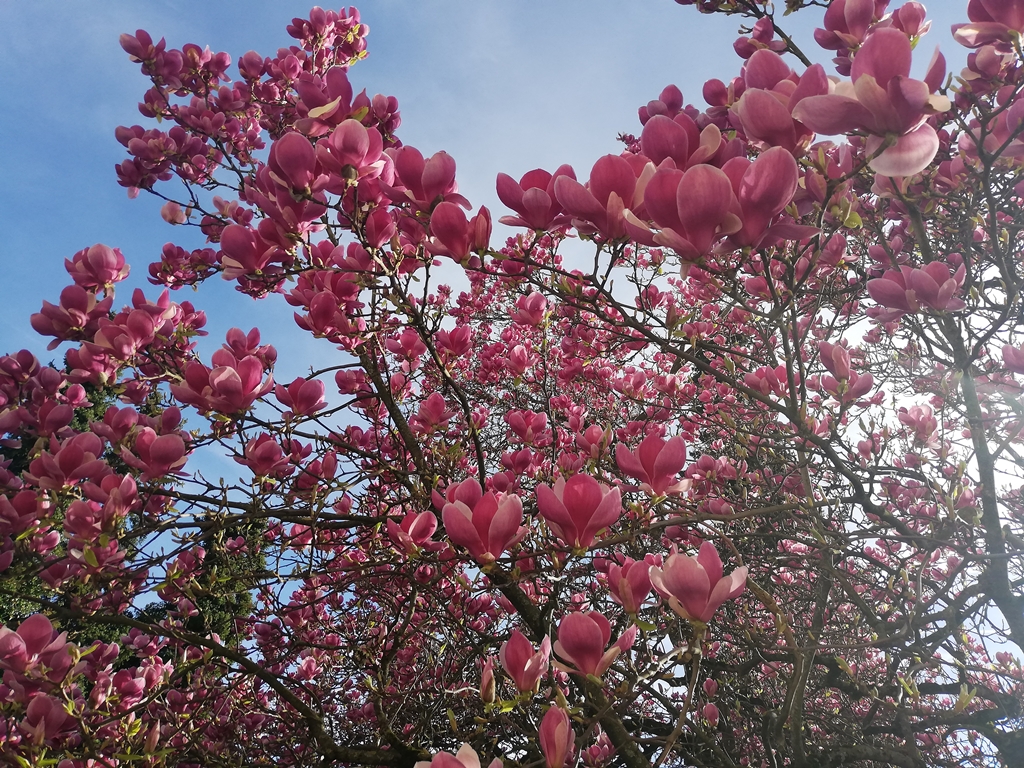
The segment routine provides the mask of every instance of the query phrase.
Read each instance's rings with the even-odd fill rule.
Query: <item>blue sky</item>
[[[497,217],[505,213],[494,192],[494,178],[501,170],[517,177],[531,168],[571,163],[583,179],[599,155],[621,151],[615,135],[640,130],[635,111],[671,82],[679,85],[688,101],[703,107],[699,89],[708,77],[731,78],[742,63],[732,52],[736,20],[703,16],[670,0],[563,0],[544,2],[367,0],[359,9],[370,28],[369,57],[349,73],[355,87],[398,97],[402,113],[401,138],[428,155],[443,148],[457,159],[460,188],[475,205],[486,204]],[[249,0],[245,3],[189,0],[33,0],[0,0],[0,147],[0,219],[5,296],[0,305],[0,353],[27,347],[48,360],[62,357],[31,330],[28,319],[45,298],[55,303],[68,280],[62,259],[97,241],[122,249],[132,266],[132,278],[118,290],[117,307],[140,285],[155,297],[159,289],[146,283],[147,266],[169,239],[189,248],[202,244],[196,232],[171,228],[160,219],[155,198],[128,200],[112,169],[125,155],[112,134],[116,125],[147,124],[135,107],[148,84],[117,44],[119,33],[143,28],[175,48],[189,42],[229,52],[234,60],[250,49],[266,55],[291,42],[284,29],[292,17],[308,14],[309,0]],[[209,314],[212,347],[219,344],[227,327],[260,325],[266,339],[289,351],[280,360],[289,378],[308,366],[314,340],[296,330],[285,301],[275,298],[256,304],[216,279],[196,294],[185,288],[175,300],[190,299]],[[966,3],[942,1],[929,10],[936,23],[915,57],[922,67],[938,43],[957,72],[964,55],[947,31]],[[810,33],[820,17],[810,14],[787,29],[813,50]]]

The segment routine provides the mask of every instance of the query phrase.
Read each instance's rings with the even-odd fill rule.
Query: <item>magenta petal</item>
[[[741,123],[743,130],[750,138],[763,141],[773,146],[791,149],[795,148],[795,132],[794,123],[790,111],[769,92],[761,89],[748,89],[743,94],[735,108],[735,112]]]
[[[707,165],[697,165],[688,170],[681,181],[677,193],[677,206],[680,220],[687,234],[687,238],[699,252],[704,253],[710,248],[719,226],[734,207],[735,200],[729,178],[718,168]]]
[[[817,133],[825,135],[838,135],[871,125],[873,121],[872,114],[857,100],[849,97],[832,94],[819,96],[811,96],[800,101],[793,110],[793,117]]]
[[[855,84],[862,75],[871,75],[883,89],[893,77],[900,76],[907,77],[910,73],[912,50],[907,36],[901,31],[892,27],[878,28],[868,37],[855,56],[851,69],[851,79]]]
[[[767,221],[783,210],[792,200],[798,186],[799,172],[796,162],[791,154],[780,147],[775,147],[765,152],[754,161],[744,174],[740,185],[738,197],[745,217],[752,214]]]
[[[893,281],[883,277],[867,281],[867,292],[875,302],[884,307],[906,311],[913,311],[906,296],[906,289]]]
[[[441,151],[435,154],[425,163],[422,178],[423,193],[427,202],[431,202],[441,195],[452,190],[454,183],[456,171],[455,160],[445,152]]]
[[[556,199],[568,213],[577,218],[594,223],[604,220],[606,213],[605,209],[586,188],[577,181],[566,176],[562,176],[556,180],[554,188]]]
[[[487,543],[488,551],[497,556],[503,553],[518,531],[523,521],[523,504],[517,495],[507,495],[498,503],[498,507],[487,532]]]
[[[716,584],[722,579],[723,569],[723,564],[717,549],[711,542],[706,541],[702,543],[696,559],[698,564],[703,567],[711,584]]]
[[[766,49],[761,49],[754,52],[748,60],[743,71],[743,78],[747,88],[764,89],[772,89],[781,81],[788,78],[793,71],[777,52]]]
[[[519,213],[522,213],[522,203],[524,192],[523,188],[511,177],[504,173],[497,174],[496,187],[497,194],[502,203],[509,208]]]
[[[684,165],[689,155],[689,138],[684,127],[665,115],[656,115],[650,119],[644,127],[641,137],[641,150],[656,166],[666,158],[672,158],[679,166]]]
[[[680,182],[684,175],[683,171],[671,168],[661,168],[654,175],[647,184],[644,193],[644,205],[651,218],[659,227],[673,229],[682,229],[679,217],[676,197]]]
[[[475,558],[486,551],[472,520],[472,512],[463,503],[446,504],[442,511],[442,518],[446,532],[453,543],[468,550]]]
[[[628,476],[649,484],[652,480],[647,471],[635,454],[631,451],[623,444],[619,443],[616,447],[615,457],[619,468],[622,472]]]
[[[585,674],[594,674],[601,662],[606,642],[600,626],[588,615],[581,613],[571,613],[562,619],[558,627],[558,640],[556,644],[556,652],[563,656]]]
[[[53,639],[54,629],[49,619],[42,614],[35,614],[22,621],[17,630],[17,634],[23,639],[28,655],[35,655],[42,651]]]
[[[674,478],[685,464],[687,456],[686,444],[681,437],[676,436],[669,439],[663,446],[654,463],[653,473],[656,479]]]
[[[627,161],[619,155],[605,155],[598,160],[593,167],[589,183],[590,192],[602,207],[607,207],[612,193],[617,194],[620,200],[624,202],[632,200],[636,182],[636,176]]]
[[[940,146],[939,138],[934,128],[926,123],[915,130],[898,138],[895,144],[885,150],[868,164],[875,172],[885,176],[900,177],[910,176],[925,170],[934,158]],[[866,141],[866,150],[869,155],[875,153],[884,139],[872,136]]]

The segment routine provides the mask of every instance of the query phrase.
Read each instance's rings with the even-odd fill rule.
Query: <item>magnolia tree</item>
[[[238,59],[189,44],[176,51],[141,30],[120,42],[151,83],[139,110],[160,122],[116,129],[129,157],[116,168],[120,185],[164,197],[163,219],[206,236],[204,248],[166,244],[148,274],[158,289],[115,305],[114,287],[129,271],[119,250],[95,244],[65,261],[72,283],[31,320],[58,355],[51,365],[24,351],[0,358],[0,670],[0,741],[6,761],[25,766],[433,765],[439,768],[493,766],[915,766],[1024,764],[1024,401],[1024,222],[1024,0],[970,0],[954,38],[972,51],[958,76],[936,54],[920,80],[910,77],[913,49],[930,24],[918,2],[832,0],[813,41],[835,55],[832,75],[784,32],[770,2],[701,0],[700,11],[738,15],[743,26],[732,79],[708,81],[701,110],[671,85],[639,110],[640,127],[589,169],[538,170],[496,181],[514,237],[491,243],[491,213],[459,195],[453,156],[401,144],[397,99],[353,88],[348,69],[365,55],[366,28],[355,9],[314,10],[288,27],[293,46]],[[276,353],[242,317],[210,358],[196,352],[206,315],[172,291],[223,278],[257,301],[287,302],[320,349],[306,377],[274,381]],[[237,462],[237,475],[213,482],[204,468],[215,454]]]

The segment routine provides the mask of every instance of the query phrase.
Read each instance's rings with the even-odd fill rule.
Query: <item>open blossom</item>
[[[502,666],[512,679],[517,689],[522,693],[535,692],[539,685],[541,677],[548,672],[551,647],[550,640],[546,635],[542,640],[539,649],[535,649],[525,635],[517,629],[513,631],[508,641],[503,644],[499,653],[499,659]]]
[[[514,544],[519,536],[523,518],[522,501],[515,494],[496,494],[490,491],[483,493],[477,480],[471,478],[448,488],[448,501],[442,509],[442,519],[449,537],[453,543],[468,550],[477,561],[484,564],[492,563]]]
[[[497,179],[497,194],[502,203],[517,213],[518,216],[504,216],[498,221],[508,226],[521,226],[543,231],[570,223],[570,218],[562,214],[562,207],[556,197],[554,189],[555,183],[560,176],[567,176],[575,180],[574,171],[569,165],[562,165],[552,174],[539,168],[527,173],[517,182],[505,173],[499,173]]]
[[[554,650],[557,655],[571,664],[577,670],[585,675],[601,676],[610,666],[618,655],[632,647],[637,633],[637,625],[632,625],[609,647],[611,635],[611,624],[604,615],[595,610],[588,613],[578,612],[568,614],[559,623]]]
[[[388,536],[394,544],[411,555],[429,543],[437,527],[437,520],[434,514],[428,511],[418,513],[410,511],[404,517],[400,524],[389,518],[387,522],[387,528]]]
[[[598,533],[618,520],[622,512],[620,489],[607,487],[588,475],[578,474],[567,480],[559,478],[552,487],[541,484],[536,489],[539,512],[556,536],[566,545],[579,549],[585,549],[593,543]]]
[[[667,557],[662,568],[651,568],[650,577],[654,588],[668,601],[671,608],[686,620],[707,624],[721,604],[736,597],[744,591],[747,572],[746,565],[737,569],[727,577],[723,576],[723,565],[717,550],[711,542],[704,542],[695,558],[676,553]]]
[[[838,84],[833,93],[808,97],[794,107],[793,117],[820,134],[837,135],[859,130],[867,133],[866,151],[873,171],[886,176],[910,176],[925,170],[939,149],[939,138],[934,128],[925,122],[929,116],[947,111],[950,107],[949,99],[935,93],[945,76],[945,61],[937,51],[923,81],[910,79],[911,43],[902,31],[889,27],[872,32],[856,54],[851,68],[851,81]]]
[[[598,233],[609,239],[619,239],[627,234],[624,224],[624,210],[642,207],[644,196],[644,188],[649,177],[654,171],[653,163],[649,165],[649,173],[645,170],[636,173],[633,166],[625,157],[614,155],[605,155],[596,162],[592,169],[589,183],[585,186],[568,175],[560,176],[554,184],[555,197],[569,215],[578,221],[578,228]]]
[[[882,306],[895,311],[893,320],[905,313],[916,313],[925,308],[937,311],[955,311],[965,308],[965,302],[956,295],[963,286],[966,272],[962,262],[954,274],[946,263],[935,261],[916,269],[902,265],[899,270],[887,270],[882,277],[867,281],[867,290],[872,299]]]
[[[652,433],[646,437],[635,451],[631,451],[620,442],[616,447],[616,460],[621,472],[642,482],[641,489],[655,497],[673,493],[680,493],[688,487],[687,481],[678,479],[678,474],[686,462],[687,451],[685,443],[681,437],[677,436],[666,439]]]

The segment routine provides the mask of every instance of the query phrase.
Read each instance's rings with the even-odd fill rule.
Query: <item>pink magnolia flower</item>
[[[908,409],[902,408],[898,414],[899,421],[912,430],[914,439],[926,447],[936,447],[938,443],[937,436],[938,423],[930,406],[924,405],[920,406],[913,406]]]
[[[737,569],[727,577],[723,577],[723,565],[717,550],[711,542],[704,542],[695,558],[676,553],[669,556],[662,568],[651,568],[650,577],[654,588],[668,601],[671,608],[685,620],[708,623],[720,605],[727,600],[733,599],[743,592],[747,575],[746,565]]]
[[[327,404],[324,398],[325,390],[325,384],[318,379],[309,379],[298,377],[286,387],[280,384],[275,387],[275,396],[282,404],[290,408],[289,414],[308,416],[323,408]]]
[[[455,755],[443,751],[435,754],[430,761],[419,761],[415,763],[414,768],[480,768],[480,760],[474,749],[469,745],[464,743]],[[502,768],[502,761],[496,757],[488,766],[488,768]]]
[[[654,244],[671,248],[684,259],[695,261],[707,253],[720,238],[738,231],[742,228],[739,205],[736,199],[730,179],[721,169],[705,164],[697,164],[685,172],[663,165],[646,184],[643,198],[647,213],[660,230],[652,236],[646,225],[631,212],[626,216],[627,228],[631,237],[643,243],[652,239]]]
[[[539,326],[543,320],[547,309],[547,301],[544,295],[537,290],[527,295],[519,297],[516,302],[516,311],[512,317],[513,322],[519,325]]]
[[[590,179],[586,187],[567,175],[558,177],[553,187],[558,201],[584,231],[596,232],[611,240],[622,238],[627,234],[624,224],[624,210],[641,207],[644,199],[644,189],[648,176],[644,173],[635,173],[632,165],[625,157],[614,155],[605,155],[596,162],[592,169]],[[651,164],[650,173],[655,170]]]
[[[935,94],[945,75],[945,60],[937,51],[922,82],[909,78],[911,63],[911,43],[903,32],[890,27],[877,29],[869,36],[855,56],[851,71],[851,81],[837,85],[834,93],[806,98],[796,105],[792,116],[816,132],[833,136],[860,130],[868,134],[865,151],[871,157],[870,166],[875,172],[887,176],[911,176],[925,169],[939,149],[939,138],[934,128],[925,122],[929,116],[947,111],[951,104],[946,97]]]
[[[967,306],[963,300],[955,296],[963,286],[966,273],[964,265],[960,265],[955,273],[951,273],[948,265],[942,262],[931,262],[920,268],[901,266],[899,270],[887,270],[882,277],[867,281],[867,290],[872,299],[882,306],[896,311],[893,320],[905,313],[917,313],[924,307],[936,311],[957,311]]]
[[[502,172],[497,175],[497,194],[502,203],[517,213],[519,216],[504,216],[498,221],[508,226],[521,226],[543,231],[568,224],[570,218],[562,214],[562,207],[556,197],[554,189],[556,180],[563,175],[575,180],[574,171],[569,165],[562,165],[552,174],[539,168],[526,173],[518,182]]]
[[[556,536],[565,544],[576,549],[585,549],[591,545],[599,532],[617,521],[622,512],[620,492],[618,488],[609,488],[588,475],[578,473],[568,480],[559,478],[552,487],[541,484],[536,489],[539,512]]]
[[[63,734],[74,730],[76,724],[65,708],[63,703],[57,699],[47,695],[37,695],[30,701],[26,710],[26,716],[18,725],[19,730],[34,744],[40,745]]]
[[[76,252],[71,260],[65,259],[65,267],[77,286],[87,289],[100,289],[109,290],[113,284],[125,279],[129,273],[129,268],[121,251],[101,244],[97,244]]]
[[[72,660],[68,647],[66,632],[57,634],[49,619],[41,614],[34,614],[23,621],[15,631],[0,625],[0,667],[21,675],[40,665],[48,670],[45,677],[52,682],[60,681],[71,666]]]
[[[703,717],[709,722],[707,723],[712,727],[716,727],[720,717],[720,712],[717,706],[713,703],[710,702],[705,704],[702,710]]]
[[[654,564],[652,555],[648,555],[645,560],[635,561],[630,558],[625,558],[625,562],[621,565],[614,563],[609,565],[607,574],[609,590],[614,601],[622,606],[625,611],[630,614],[637,614],[645,600],[652,590],[652,584],[649,573],[651,568]]]
[[[394,203],[410,203],[415,210],[428,213],[440,202],[445,201],[455,203],[467,209],[471,206],[466,198],[458,193],[458,187],[455,181],[456,169],[455,160],[445,152],[437,152],[426,161],[416,147],[404,146],[397,149],[386,150],[387,154],[393,158],[398,183],[393,187],[386,184],[380,186]]]
[[[452,542],[468,550],[477,561],[483,564],[492,563],[506,551],[521,535],[520,531],[523,518],[522,503],[518,496],[511,494],[498,495],[490,491],[483,493],[477,480],[470,478],[456,485],[450,486],[447,493],[448,499],[442,510],[442,518],[447,533]]]
[[[637,625],[631,625],[610,648],[611,626],[607,618],[599,612],[592,611],[588,613],[578,612],[568,614],[560,621],[557,632],[558,638],[554,644],[554,650],[557,655],[572,664],[575,669],[585,675],[600,677],[610,666],[618,655],[632,647],[637,633]]]
[[[381,176],[392,160],[383,153],[383,140],[377,128],[367,128],[354,119],[347,119],[342,122],[331,132],[330,136],[318,141],[315,148],[316,157],[325,170],[341,178],[346,184],[365,178],[375,178]],[[333,184],[327,188],[341,194],[345,190]],[[393,181],[393,178],[385,178],[385,181]]]
[[[121,457],[129,466],[143,471],[140,477],[143,482],[178,472],[187,460],[187,447],[180,434],[158,435],[152,428],[144,427],[138,432],[131,451],[126,447],[121,449]]]
[[[560,707],[552,706],[547,711],[542,719],[538,734],[541,750],[545,758],[547,768],[563,768],[574,751],[575,736],[568,713]]]
[[[854,401],[866,395],[871,389],[874,382],[872,374],[868,373],[861,374],[852,370],[849,352],[845,347],[824,342],[818,344],[822,363],[834,376],[822,376],[820,380],[823,389],[831,394],[842,403]]]
[[[388,536],[394,544],[409,554],[413,554],[429,543],[437,527],[437,520],[434,514],[428,511],[419,513],[411,511],[405,515],[400,524],[391,519],[387,520],[387,528]]]
[[[952,25],[952,31],[955,39],[965,47],[977,48],[987,44],[1001,44],[1005,47],[1014,40],[1015,34],[1024,33],[1024,2],[1020,0],[970,0],[967,10],[970,23]]]
[[[524,634],[517,629],[513,631],[508,641],[503,644],[499,652],[499,659],[502,666],[512,679],[517,689],[522,693],[534,692],[538,689],[541,677],[548,671],[551,647],[550,639],[546,636],[542,640],[539,649],[535,650]]]
[[[793,110],[807,97],[826,95],[829,91],[829,80],[820,64],[813,65],[798,77],[777,53],[766,48],[753,53],[743,71],[746,88],[730,112],[748,138],[763,142],[772,147],[780,147],[791,153],[804,150],[814,134],[793,117]]]
[[[186,369],[183,383],[170,385],[171,392],[178,400],[193,405],[202,412],[213,411],[225,414],[234,414],[248,409],[256,400],[269,392],[274,386],[272,375],[263,380],[264,366],[258,358],[251,355],[239,359],[225,349],[220,349],[213,354],[212,361],[215,367],[211,369],[196,361],[189,363]]]
[[[688,486],[687,482],[676,477],[685,464],[687,455],[686,446],[682,438],[677,436],[666,439],[653,433],[646,437],[635,451],[631,451],[621,442],[616,447],[616,460],[620,470],[628,476],[641,481],[641,489],[653,496],[684,492]]]
[[[431,233],[440,244],[439,248],[435,246],[433,251],[450,256],[459,263],[470,266],[479,265],[479,261],[471,262],[471,254],[482,254],[487,250],[492,229],[490,213],[486,207],[481,207],[478,213],[472,219],[468,219],[462,209],[453,203],[445,201],[438,204],[431,213],[430,224]]]

